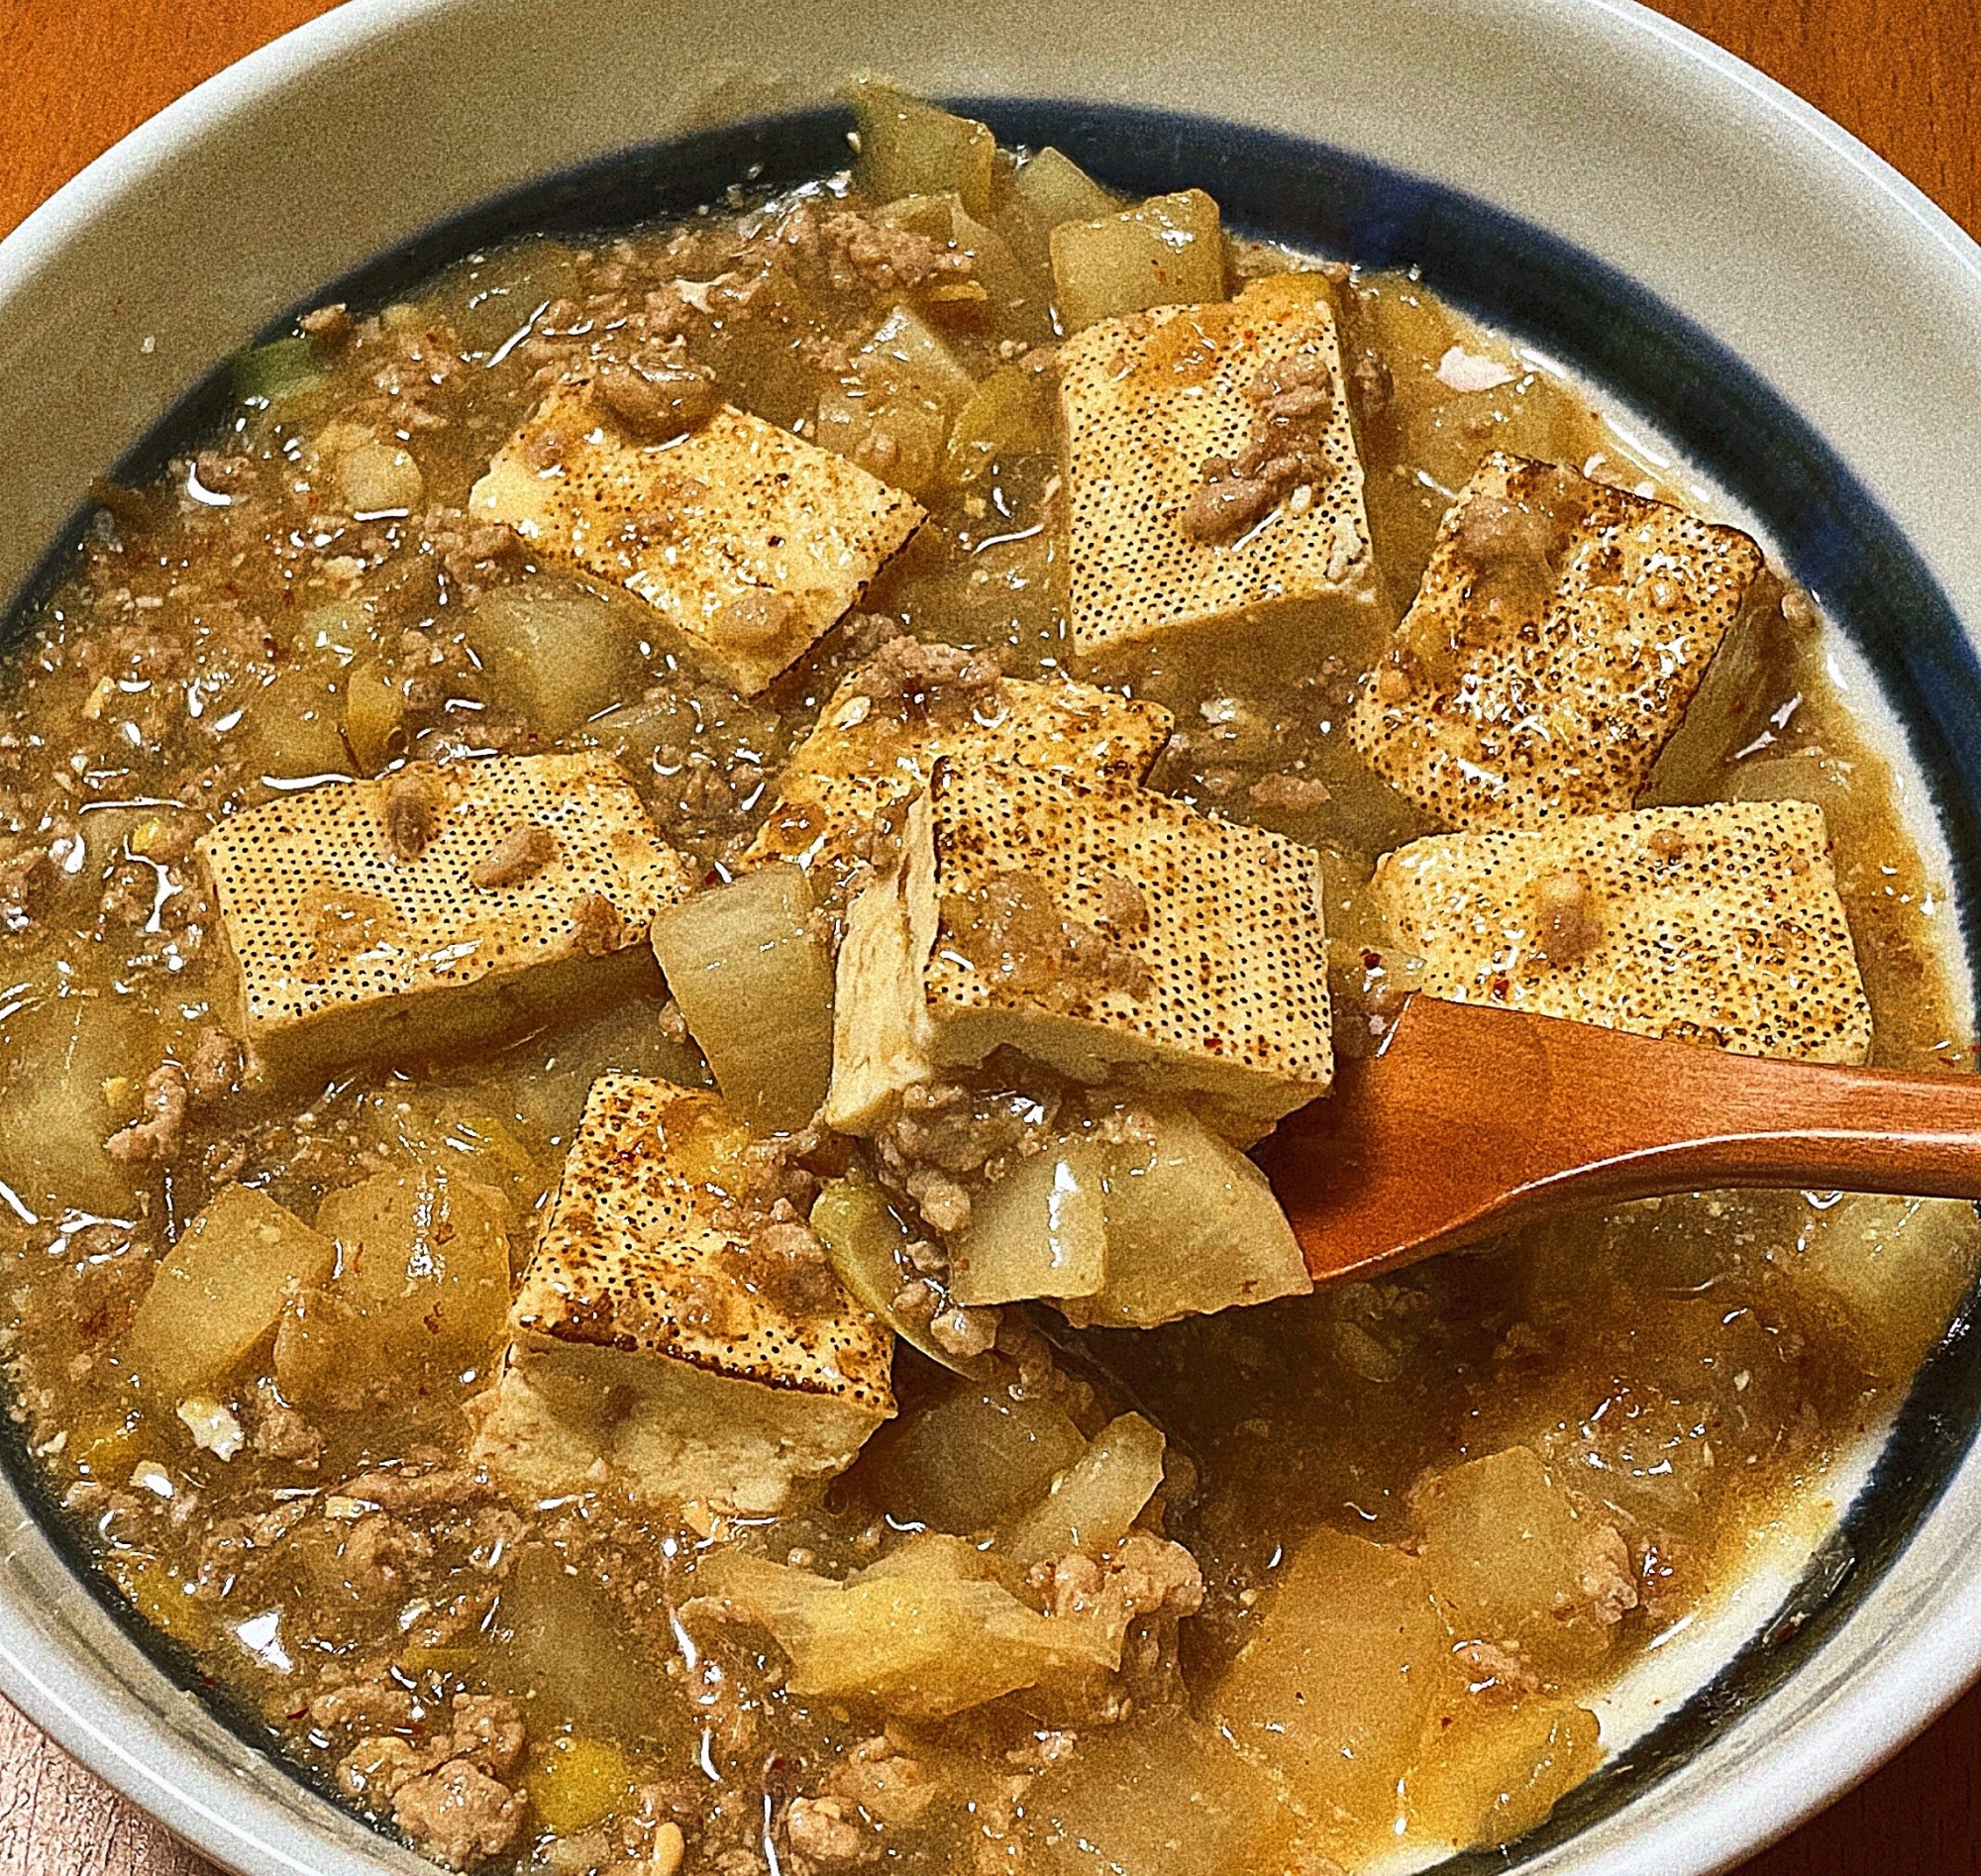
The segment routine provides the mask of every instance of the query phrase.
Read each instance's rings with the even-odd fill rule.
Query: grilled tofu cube
[[[1235,301],[1168,307],[1103,321],[1073,337],[1061,350],[1061,391],[1069,528],[1069,606],[1076,648],[1087,656],[1179,628],[1231,619],[1280,603],[1338,597],[1372,604],[1374,577],[1360,465],[1352,433],[1328,283],[1316,273],[1285,275],[1251,284]],[[1237,463],[1251,444],[1276,373],[1301,376],[1305,388],[1325,399],[1312,419],[1324,470],[1287,490],[1228,544],[1192,537],[1183,521],[1210,458]]]
[[[725,406],[685,437],[660,444],[641,443],[604,414],[583,383],[556,387],[498,454],[469,496],[470,512],[478,519],[507,522],[537,550],[645,600],[744,696],[763,689],[840,618],[924,518],[920,505],[850,462],[762,419]]]
[[[1332,1069],[1318,856],[1268,832],[1202,817],[1167,796],[1114,782],[1078,784],[1017,764],[944,763],[906,813],[901,863],[855,898],[838,964],[833,1081],[825,1108],[829,1124],[856,1133],[874,1125],[901,1088],[1008,1046],[1081,1082],[1112,1079],[1192,1101],[1204,1118],[1244,1143],[1327,1089]]]
[[[746,866],[781,858],[794,860],[813,876],[815,895],[828,898],[870,847],[877,823],[925,786],[939,760],[1014,763],[1079,782],[1141,782],[1168,741],[1175,720],[1165,707],[1067,679],[1043,681],[999,678],[976,685],[921,674],[923,647],[912,646],[897,658],[885,654],[846,679],[823,709],[814,731],[792,754],[781,778],[779,800],[746,854]]]
[[[1536,827],[1572,815],[1627,809],[1644,791],[1654,766],[1750,598],[1771,590],[1760,549],[1746,534],[1548,465],[1495,452],[1487,458],[1441,525],[1427,571],[1388,659],[1362,687],[1349,722],[1352,743],[1386,781],[1448,826],[1470,830]]]
[[[1784,801],[1722,803],[1572,818],[1541,830],[1432,836],[1400,849],[1380,862],[1372,888],[1389,915],[1399,948],[1423,960],[1420,992],[1452,1000],[1519,1009],[1653,1036],[1698,1040],[1740,1053],[1824,1062],[1862,1063],[1870,1053],[1871,1017],[1834,877],[1822,810],[1809,803]]]
[[[687,865],[659,839],[626,776],[609,759],[587,752],[411,767],[377,780],[327,784],[239,813],[200,840],[233,965],[232,1015],[255,1077],[295,1083],[349,1064],[438,1055],[482,1045],[572,1005],[587,1007],[659,975],[646,939],[653,915],[690,889]]]
[[[744,1183],[749,1132],[715,1094],[614,1073],[595,1082],[544,1229],[510,1312],[512,1342],[501,1378],[478,1427],[472,1456],[526,1498],[615,1485],[648,1502],[701,1504],[753,1514],[778,1511],[797,1485],[840,1472],[894,1407],[889,1381],[891,1336],[848,1297],[802,1226],[775,1225],[746,1243],[722,1221]]]

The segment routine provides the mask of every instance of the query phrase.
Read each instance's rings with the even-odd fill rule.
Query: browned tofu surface
[[[658,836],[625,774],[608,758],[584,752],[415,766],[376,780],[325,784],[235,815],[200,841],[233,964],[233,1013],[255,1073],[283,1082],[345,1064],[443,1054],[499,1039],[559,1009],[622,993],[657,974],[645,937],[654,913],[689,890],[687,864]]]
[[[919,504],[847,460],[750,414],[725,406],[688,435],[667,444],[646,444],[604,419],[582,383],[556,387],[491,463],[469,498],[472,514],[513,527],[531,546],[646,602],[746,695],[760,690],[807,650],[850,606],[924,518]]]
[[[1473,830],[1536,827],[1566,816],[1626,809],[1636,800],[1764,569],[1759,546],[1741,532],[1549,465],[1498,453],[1488,457],[1446,516],[1421,584],[1387,660],[1362,687],[1350,722],[1353,743],[1384,779],[1447,826]]]
[[[1165,795],[1116,783],[1079,784],[1012,764],[944,764],[907,823],[901,866],[857,899],[838,970],[834,1081],[826,1115],[842,1126],[866,1126],[893,1092],[944,1064],[974,1063],[1006,1046],[1087,1082],[1108,1076],[1175,1095],[1196,1096],[1228,1132],[1248,1140],[1327,1088],[1333,1070],[1318,862],[1312,851],[1263,831],[1201,816]]]
[[[1287,603],[1338,596],[1360,603],[1373,600],[1373,562],[1363,499],[1363,473],[1350,421],[1328,282],[1318,273],[1283,275],[1252,283],[1236,300],[1157,309],[1102,321],[1071,339],[1061,350],[1061,407],[1068,515],[1069,606],[1074,644],[1084,655]],[[1243,460],[1273,371],[1303,371],[1322,402],[1317,467],[1225,541],[1195,538],[1184,522],[1207,462]]]
[[[1858,1064],[1870,1053],[1871,1016],[1833,870],[1822,811],[1808,802],[1720,802],[1566,819],[1536,831],[1437,836],[1411,843],[1383,859],[1373,886],[1391,920],[1400,949],[1422,959],[1421,993],[1590,1022],[1647,1035],[1698,1040],[1742,1053]]]
[[[892,1336],[845,1294],[807,1231],[785,1225],[740,1233],[735,1214],[746,1205],[748,1128],[715,1094],[614,1073],[595,1082],[548,1218],[511,1309],[512,1350],[474,1445],[476,1457],[527,1494],[574,1491],[605,1477],[644,1500],[713,1504],[754,1513],[778,1509],[795,1485],[840,1471],[894,1408],[888,1374]]]

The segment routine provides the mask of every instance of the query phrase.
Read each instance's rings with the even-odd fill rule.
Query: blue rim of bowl
[[[1647,422],[1757,519],[1791,573],[1820,596],[1826,614],[1865,659],[1902,727],[1949,853],[1964,958],[1981,966],[1981,663],[1950,602],[1902,532],[1814,429],[1730,350],[1620,271],[1539,227],[1466,193],[1322,143],[1199,116],[1089,101],[989,97],[950,100],[1012,145],[1054,145],[1105,182],[1137,195],[1199,186],[1216,198],[1231,229],[1376,268],[1413,268],[1445,300],[1540,349]],[[1524,1867],[1671,1775],[1717,1731],[1772,1695],[1840,1627],[1929,1512],[1981,1426],[1981,1358],[1974,1353],[1972,1295],[1919,1371],[1869,1479],[1775,1614],[1682,1707],[1567,1795],[1544,1824],[1503,1849],[1459,1854],[1437,1865],[1438,1876],[1480,1876]],[[851,114],[828,107],[733,124],[620,152],[533,181],[439,221],[325,286],[264,329],[261,339],[284,337],[307,307],[341,298],[361,312],[383,305],[461,258],[530,233],[593,236],[693,212],[739,188],[753,194],[817,179],[846,165]],[[273,1734],[247,1703],[214,1684],[185,1649],[146,1621],[92,1561],[49,1492],[17,1426],[0,1428],[0,1462],[67,1563],[147,1654],[248,1744],[269,1748]],[[232,406],[231,366],[222,362],[113,467],[116,479],[137,484],[159,474],[171,455],[217,428]],[[66,570],[93,510],[85,504],[51,547],[9,610],[0,645],[18,645],[30,616]],[[284,1771],[343,1808],[329,1780],[277,1754]]]

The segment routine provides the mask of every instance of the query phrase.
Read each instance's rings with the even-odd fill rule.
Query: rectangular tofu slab
[[[920,674],[947,651],[908,643],[901,653],[888,651],[849,677],[825,706],[811,735],[793,752],[779,782],[779,800],[745,856],[747,866],[786,858],[807,869],[824,898],[871,850],[877,824],[925,787],[938,761],[1010,762],[1075,781],[1135,784],[1144,780],[1169,739],[1174,719],[1165,707],[1067,679],[1040,681],[994,677],[973,684]]]
[[[1621,810],[1633,804],[1749,597],[1770,590],[1759,546],[1740,532],[1548,465],[1497,452],[1489,456],[1442,522],[1423,581],[1387,659],[1364,684],[1350,715],[1351,742],[1385,780],[1447,826],[1471,830],[1537,827],[1570,815]]]
[[[1170,631],[1232,619],[1266,607],[1338,595],[1366,604],[1374,599],[1373,566],[1363,492],[1327,280],[1315,272],[1253,282],[1235,301],[1171,307],[1105,320],[1069,339],[1060,352],[1065,479],[1069,518],[1069,606],[1076,649],[1088,655]],[[1210,458],[1238,459],[1250,442],[1261,405],[1247,394],[1269,367],[1304,369],[1329,401],[1319,435],[1326,471],[1297,487],[1231,544],[1209,544],[1187,536],[1180,521]]]
[[[1178,1098],[1241,1144],[1260,1137],[1284,1114],[1324,1093],[1333,1075],[1318,856],[1274,834],[1199,815],[1166,795],[1114,782],[1077,784],[1018,764],[944,763],[906,813],[901,862],[854,899],[836,973],[834,1075],[825,1109],[829,1125],[859,1133],[878,1123],[900,1089],[1008,1046],[1081,1082],[1112,1081]]]
[[[471,1456],[523,1496],[541,1497],[613,1486],[653,1503],[698,1504],[751,1514],[777,1511],[796,1486],[837,1474],[895,1408],[889,1382],[891,1335],[846,1295],[803,1226],[777,1225],[747,1241],[736,1234],[732,1201],[744,1185],[748,1131],[716,1094],[614,1073],[594,1083],[553,1205],[509,1315],[513,1341],[492,1401],[486,1399]],[[795,1239],[797,1252],[782,1249],[777,1233]]]
[[[506,522],[540,551],[646,601],[745,696],[761,691],[842,616],[924,518],[919,504],[848,461],[750,414],[725,406],[684,438],[654,446],[628,435],[594,404],[586,384],[557,386],[498,454],[469,496],[476,519]]]
[[[1822,811],[1813,804],[1786,801],[1722,803],[1572,818],[1540,830],[1433,836],[1399,849],[1380,862],[1373,886],[1401,949],[1422,959],[1421,993],[1588,1022],[1644,1035],[1697,1040],[1736,1052],[1821,1062],[1863,1063],[1871,1046],[1871,1017],[1831,864]]]
[[[352,1064],[456,1053],[515,1032],[566,1006],[593,1007],[657,973],[646,938],[654,914],[688,891],[688,865],[658,837],[628,778],[609,758],[582,752],[415,766],[376,780],[325,784],[237,814],[200,840],[233,969],[231,1015],[256,1077],[295,1083]]]

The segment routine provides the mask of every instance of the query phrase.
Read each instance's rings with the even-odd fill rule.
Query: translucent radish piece
[[[811,926],[812,897],[803,870],[781,861],[669,907],[653,923],[653,945],[671,990],[728,1103],[762,1131],[793,1131],[805,1126],[822,1101],[831,1073],[833,975],[825,947]]]
[[[1045,1499],[1055,1478],[1076,1465],[1088,1444],[1065,1410],[1048,1399],[1011,1393],[1012,1370],[1000,1365],[987,1383],[964,1383],[878,1439],[870,1461],[873,1485],[889,1514],[956,1534],[988,1531],[1012,1514]]]
[[[1128,1532],[1163,1481],[1166,1442],[1162,1433],[1142,1415],[1128,1412],[1110,1422],[1072,1466],[1055,1478],[1044,1501],[1009,1524],[998,1548],[1024,1566],[1079,1550],[1093,1557],[1109,1548]]]
[[[1065,331],[1072,333],[1104,319],[1160,306],[1199,304],[1225,299],[1224,250],[1217,205],[1206,193],[1195,189],[1149,199],[1136,208],[1091,221],[1063,223],[1051,232],[1051,251],[1056,299]]]
[[[904,1254],[913,1234],[889,1206],[885,1195],[870,1176],[857,1170],[844,1179],[827,1182],[813,1205],[809,1220],[842,1284],[858,1303],[928,1358],[962,1377],[985,1373],[983,1360],[960,1358],[943,1349],[929,1333],[926,1320],[896,1308],[896,1298],[917,1276]]]
[[[331,1240],[259,1191],[235,1185],[222,1191],[188,1226],[158,1268],[122,1347],[123,1360],[161,1401],[175,1405],[197,1386],[229,1379],[274,1330],[290,1290],[325,1283],[334,1268],[336,1252]]]
[[[1149,1327],[1183,1316],[1308,1293],[1311,1288],[1297,1241],[1263,1175],[1247,1158],[1189,1115],[1174,1113],[1158,1118],[1153,1139],[1115,1149],[1106,1182],[1107,1243],[1105,1281],[1095,1294],[1062,1303],[1067,1318],[1083,1326]]]
[[[991,1304],[1032,1298],[1077,1298],[1094,1296],[1106,1275],[1105,1150],[1087,1142],[1070,1141],[1026,1160],[974,1200],[970,1225],[952,1247],[950,1289],[964,1304]]]
[[[985,124],[955,115],[905,93],[875,77],[856,78],[845,90],[855,112],[859,138],[856,179],[874,198],[887,203],[904,196],[956,192],[973,215],[983,216],[990,212],[995,184],[995,139]]]

